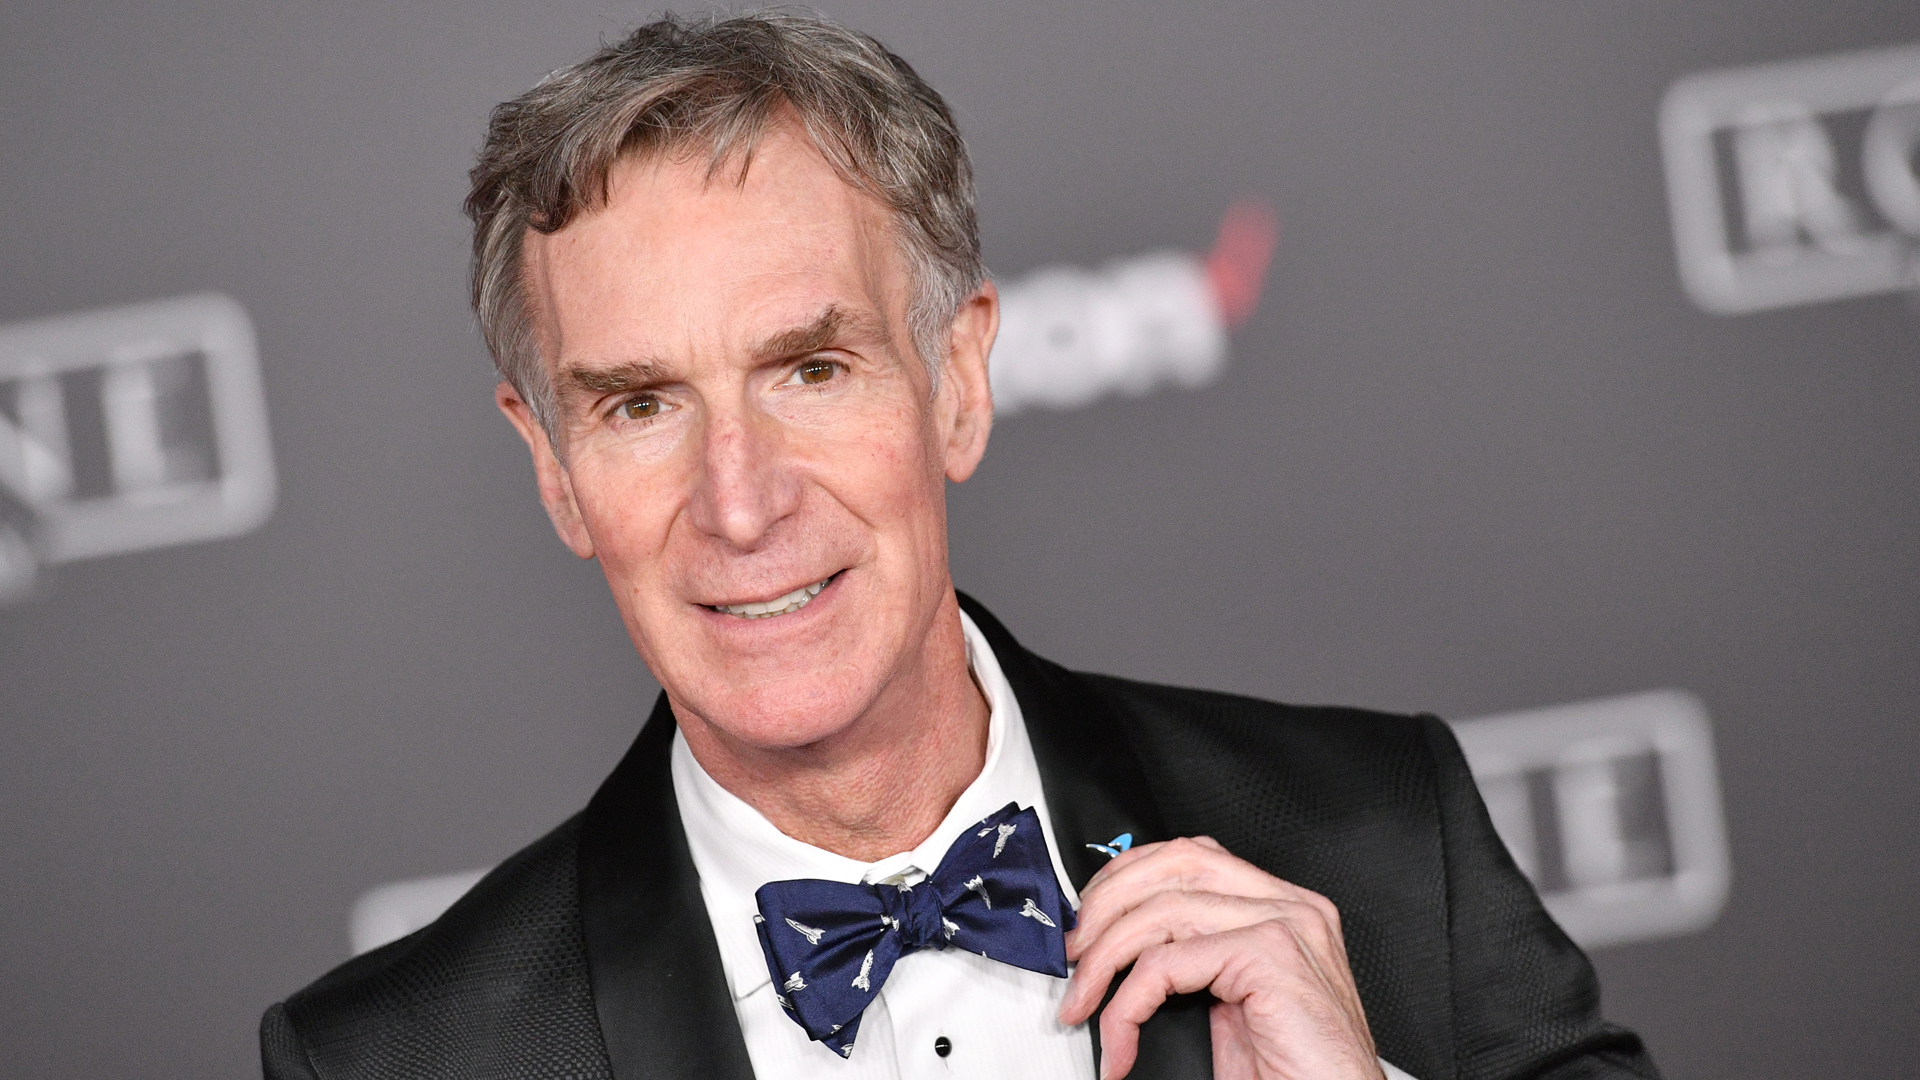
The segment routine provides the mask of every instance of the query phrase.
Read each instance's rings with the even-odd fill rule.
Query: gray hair
[[[669,14],[577,64],[555,71],[526,93],[494,108],[464,207],[475,224],[470,296],[500,376],[515,387],[560,449],[555,391],[539,353],[522,262],[526,230],[554,233],[579,214],[605,205],[609,170],[623,157],[708,152],[710,177],[737,160],[742,183],[757,143],[773,125],[795,119],[824,157],[848,183],[869,193],[892,211],[911,281],[907,316],[914,347],[938,387],[953,316],[986,279],[978,238],[971,167],[951,112],[941,97],[902,60],[874,39],[811,13],[761,12],[685,20]]]

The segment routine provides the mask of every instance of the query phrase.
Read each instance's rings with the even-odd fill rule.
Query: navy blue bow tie
[[[849,1057],[860,1017],[901,956],[921,948],[959,948],[1023,968],[1060,977],[1068,975],[1063,935],[1075,926],[1075,915],[1062,894],[1036,814],[1011,803],[963,832],[928,878],[912,887],[852,884],[813,879],[770,882],[756,891],[758,932],[779,1000],[810,1037]]]

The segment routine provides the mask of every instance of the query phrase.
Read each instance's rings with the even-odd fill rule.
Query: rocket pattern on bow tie
[[[1063,934],[1075,926],[1075,915],[1059,884],[1035,811],[1010,803],[960,836],[928,878],[912,886],[852,884],[812,879],[771,882],[756,890],[756,927],[780,1003],[810,1037],[849,1057],[861,1016],[902,955],[924,948],[959,948],[1001,962],[1063,978],[1067,975]]]

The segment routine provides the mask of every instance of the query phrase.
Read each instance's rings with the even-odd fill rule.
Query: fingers
[[[1133,847],[1113,858],[1089,879],[1088,888],[1117,870],[1141,859],[1152,853],[1166,848],[1172,844],[1190,843],[1215,851],[1224,853],[1228,850],[1211,836],[1194,836],[1168,841],[1157,841]]]
[[[1112,978],[1151,947],[1198,936],[1219,933],[1275,919],[1300,923],[1298,932],[1309,947],[1328,952],[1336,947],[1337,937],[1316,908],[1295,901],[1255,898],[1207,893],[1163,892],[1152,897],[1110,925],[1098,938],[1090,940],[1078,961],[1059,1013],[1062,1023],[1077,1024],[1093,1013]]]
[[[1139,1028],[1171,996],[1207,989],[1219,1000],[1211,1012],[1216,1078],[1268,1075],[1378,1078],[1372,1040],[1356,995],[1344,992],[1351,979],[1330,979],[1311,958],[1312,949],[1289,920],[1275,919],[1238,929],[1156,945],[1144,951],[1101,1015],[1102,1080],[1123,1078],[1137,1061]]]
[[[1120,853],[1095,872],[1090,879],[1086,888],[1090,889],[1097,883],[1121,867],[1128,865],[1144,857],[1150,852],[1163,846],[1165,842],[1154,842],[1135,846]]]
[[[1066,936],[1068,959],[1074,960],[1113,923],[1154,896],[1166,892],[1199,892],[1304,903],[1317,909],[1339,935],[1339,913],[1332,903],[1318,894],[1283,881],[1232,855],[1215,840],[1201,836],[1143,845],[1123,854],[1096,873],[1083,890],[1077,929]]]
[[[1095,873],[1082,891],[1083,903],[1103,892],[1128,897],[1159,890],[1148,887],[1148,882],[1174,883],[1187,890],[1293,899],[1311,902],[1310,897],[1324,903],[1324,898],[1286,882],[1231,854],[1225,847],[1211,837],[1185,837],[1139,846],[1119,856]]]
[[[1061,1022],[1076,1025],[1091,1016],[1119,973],[1132,964],[1132,973],[1118,985],[1100,1018],[1104,1079],[1118,1080],[1137,1060],[1138,1027],[1172,995],[1210,989],[1220,1002],[1212,1013],[1217,1077],[1234,1080],[1271,1073],[1276,1060],[1288,1059],[1285,1074],[1377,1079],[1364,1012],[1348,966],[1338,909],[1325,897],[1274,876],[1237,857],[1212,838],[1196,837],[1143,845],[1121,854],[1095,874],[1083,890],[1077,929],[1066,936],[1068,957],[1077,965],[1060,1007]]]
[[[1215,1002],[1209,1010],[1214,1080],[1258,1080],[1258,1055],[1254,1052],[1253,1035],[1246,1018],[1244,1006],[1240,1003]]]
[[[1189,891],[1204,891],[1253,896],[1281,896],[1279,880],[1232,855],[1210,837],[1193,837],[1153,843],[1132,848],[1101,868],[1081,891],[1083,912],[1105,894],[1112,894],[1104,903],[1122,902],[1131,907],[1152,893],[1171,887]]]
[[[1153,947],[1145,953],[1108,1003],[1100,1018],[1101,1080],[1118,1080],[1128,1074],[1137,1059],[1139,1028],[1171,996],[1210,988],[1237,959],[1235,953],[1248,946],[1245,929]]]

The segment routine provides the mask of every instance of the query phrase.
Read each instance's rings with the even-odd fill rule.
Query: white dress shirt
[[[1068,981],[957,950],[923,949],[901,957],[865,1012],[849,1058],[812,1041],[778,1003],[755,927],[755,891],[769,881],[806,878],[869,884],[898,878],[912,884],[934,869],[964,829],[1011,802],[1036,810],[1063,894],[1077,910],[1080,900],[1064,869],[1020,707],[983,634],[962,612],[969,665],[991,708],[985,766],[931,835],[913,850],[873,863],[855,861],[791,838],[707,775],[677,731],[671,757],[675,795],[751,1063],[760,1080],[908,1080],[918,1078],[1089,1080],[1095,1076],[1091,1040],[1084,1024],[1066,1028],[1055,1020]],[[1390,1080],[1412,1079],[1383,1062]],[[1069,838],[1066,843],[1104,842],[1108,837]]]

